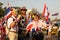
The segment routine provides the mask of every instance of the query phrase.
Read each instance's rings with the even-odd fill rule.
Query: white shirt
[[[17,19],[13,16],[9,18],[7,22],[7,27],[10,28],[10,26],[13,21],[13,19]],[[17,26],[15,25],[14,27],[9,30],[11,31],[15,31],[16,33],[17,29]]]

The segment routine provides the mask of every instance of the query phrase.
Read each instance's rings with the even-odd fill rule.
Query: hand
[[[18,15],[17,19],[19,20],[21,16],[22,15]]]
[[[21,16],[22,15],[18,15],[17,20],[16,18],[15,22],[18,22]]]

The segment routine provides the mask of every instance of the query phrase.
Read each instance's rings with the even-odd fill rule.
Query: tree
[[[13,7],[11,8],[20,9],[20,7],[19,7]]]
[[[0,2],[0,18],[4,16],[4,11],[2,7],[3,3]]]
[[[2,7],[3,3],[0,2],[0,7]]]
[[[3,8],[0,8],[0,18],[4,16],[4,12]]]

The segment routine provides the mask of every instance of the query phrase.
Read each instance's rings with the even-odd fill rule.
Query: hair
[[[36,14],[32,14],[34,15],[33,20],[36,15],[40,20],[40,15]]]

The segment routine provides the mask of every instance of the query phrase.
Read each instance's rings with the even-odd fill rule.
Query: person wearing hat
[[[27,21],[26,11],[27,11],[26,7],[24,6],[22,6],[21,9],[21,17],[18,24],[19,29],[18,30],[18,40],[24,40],[25,34],[25,29],[27,24],[26,20]]]

